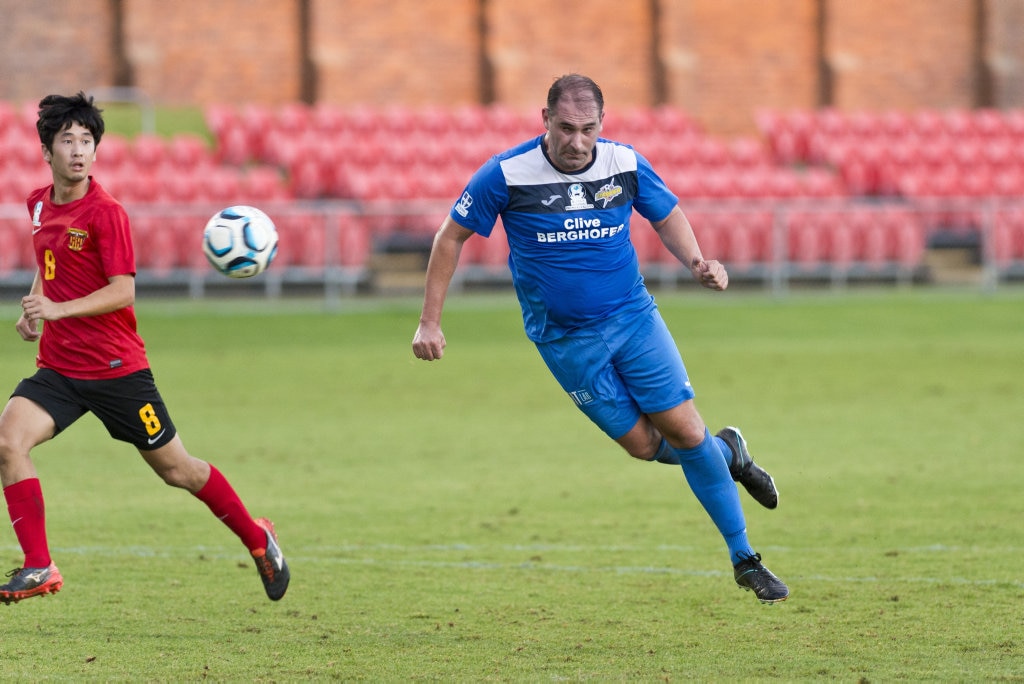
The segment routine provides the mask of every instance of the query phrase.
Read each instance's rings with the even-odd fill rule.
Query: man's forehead
[[[554,110],[551,114],[557,118],[565,120],[575,121],[598,120],[601,113],[598,104],[591,94],[566,94],[559,99]]]
[[[71,135],[75,134],[82,135],[91,135],[91,131],[85,125],[80,122],[74,121],[70,121],[58,132],[62,135]]]

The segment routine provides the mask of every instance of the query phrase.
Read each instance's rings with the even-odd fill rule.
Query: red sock
[[[48,567],[51,563],[45,527],[45,508],[40,483],[37,478],[28,478],[3,489],[9,513],[16,536],[25,555],[24,567],[33,568]]]
[[[208,482],[194,495],[208,506],[215,516],[219,519],[236,534],[250,551],[266,547],[266,532],[255,522],[230,484],[216,468],[211,465]]]

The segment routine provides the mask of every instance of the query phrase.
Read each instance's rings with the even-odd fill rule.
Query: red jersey
[[[44,296],[56,303],[83,297],[107,285],[111,276],[135,274],[134,252],[128,217],[123,207],[90,176],[90,186],[84,198],[62,205],[51,202],[52,185],[35,190],[26,201],[32,220],[32,240]],[[143,341],[139,335],[133,307],[129,306],[116,311],[95,316],[67,318],[44,322],[37,360],[37,367],[51,369],[65,376],[77,379],[107,379],[123,376],[149,367]]]

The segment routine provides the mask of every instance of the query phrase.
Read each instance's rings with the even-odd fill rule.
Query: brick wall
[[[383,105],[396,102],[409,105],[474,103],[478,101],[480,88],[480,44],[477,27],[476,0],[446,0],[442,2],[425,2],[421,0],[391,0],[385,3],[374,0],[314,0],[311,43],[312,58],[316,66],[318,98],[327,102]]]
[[[151,0],[124,0],[125,50],[137,84],[157,101],[173,104],[250,101],[272,104],[298,100],[301,93],[301,55],[297,0],[218,0],[214,2]]]
[[[992,77],[992,90],[995,103],[1005,106],[1024,107],[1024,0],[987,0],[986,5],[986,17],[985,28],[987,43],[984,58]]]
[[[249,102],[275,105],[303,96],[304,54],[314,66],[311,90],[321,101],[342,104],[461,104],[493,99],[518,107],[539,109],[550,80],[567,71],[585,71],[603,86],[610,109],[649,105],[664,101],[684,107],[710,131],[726,134],[753,132],[755,110],[817,106],[822,93],[831,94],[831,104],[843,109],[897,109],[961,107],[975,105],[979,93],[988,93],[997,107],[1024,107],[1024,0],[983,0],[979,16],[975,0],[649,0],[589,0],[585,3],[562,3],[549,0],[393,0],[384,4],[375,0],[35,0],[0,0],[0,100],[37,100],[42,94],[115,85],[119,65],[114,30],[117,7],[124,17],[122,56],[136,85],[162,104]],[[833,77],[824,89],[819,72],[819,48]],[[302,6],[310,8],[308,43],[304,45],[300,19]],[[976,69],[980,45],[991,78]]]
[[[962,0],[903,0],[896,5],[886,0],[859,0],[855,2],[830,1],[827,43],[827,59],[835,75],[835,105],[844,109],[912,108],[917,107],[968,107],[972,105],[974,81],[973,44],[973,3]]]
[[[535,108],[539,119],[548,88],[555,78],[570,72],[580,72],[592,77],[602,87],[608,107],[621,107],[652,104],[652,94],[649,0],[588,0],[586,4],[529,0],[490,0],[488,19],[492,36],[488,47],[495,70],[496,93],[499,100],[518,107]]]
[[[815,0],[780,0],[750,3],[746,0],[686,0],[679,2],[664,3],[662,56],[666,65],[669,101],[683,106],[709,129],[730,134],[750,132],[754,126],[753,112],[760,107],[787,108],[814,107],[817,99],[816,24],[818,18]]]
[[[109,79],[115,68],[112,42],[113,26],[109,0],[0,0],[0,99],[18,102],[37,102],[48,93],[68,93],[110,84]]]

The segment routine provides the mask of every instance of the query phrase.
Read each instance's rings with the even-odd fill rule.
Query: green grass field
[[[774,474],[782,495],[779,509],[767,512],[743,494],[751,538],[768,566],[791,585],[791,600],[768,608],[734,586],[724,545],[674,467],[634,462],[586,421],[557,387],[524,335],[512,293],[452,299],[446,315],[447,357],[430,365],[409,352],[419,304],[409,300],[346,300],[341,312],[323,313],[315,302],[195,302],[140,299],[137,308],[158,382],[189,450],[225,471],[254,513],[275,519],[294,580],[280,603],[267,602],[245,549],[196,499],[161,484],[127,445],[111,441],[91,415],[34,453],[47,499],[50,544],[66,580],[61,593],[1,608],[0,679],[46,680],[547,680],[1024,680],[1024,582],[1020,572],[1024,428],[1024,295],[1007,289],[997,295],[927,291],[792,295],[685,293],[658,297],[696,386],[699,407],[713,430],[727,423],[742,426],[755,457]],[[0,340],[0,371],[8,388],[32,371],[33,349],[13,332],[15,310],[10,302],[0,310],[10,326]],[[12,532],[3,524],[0,561],[14,568],[22,559]]]

